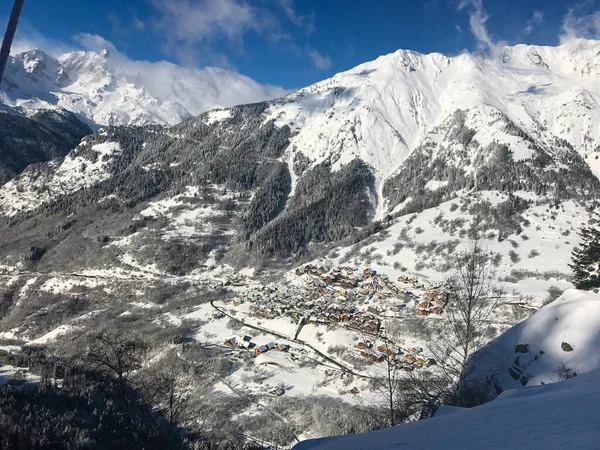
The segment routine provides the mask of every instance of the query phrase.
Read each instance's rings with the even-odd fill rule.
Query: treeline
[[[62,157],[75,147],[85,135],[92,133],[91,129],[80,121],[72,114],[64,110],[46,110],[35,113],[31,118],[0,111],[0,186],[24,170],[28,165],[45,162],[55,158]]]
[[[232,430],[203,429],[195,422],[191,400],[186,394],[185,378],[193,375],[196,369],[170,354],[157,364],[151,365],[145,363],[149,347],[141,340],[119,333],[104,331],[91,336],[84,354],[71,360],[46,355],[41,349],[31,349],[27,353],[15,355],[0,351],[0,363],[21,367],[30,367],[30,371],[41,376],[40,382],[26,382],[22,376],[13,375],[13,379],[0,388],[0,448],[8,450],[51,449],[232,449],[259,448],[245,443],[244,439]]]
[[[505,192],[528,191],[542,196],[550,194],[554,201],[573,199],[587,200],[596,198],[600,189],[600,183],[580,156],[567,142],[558,140],[548,148],[541,148],[524,132],[504,116],[498,118],[504,122],[504,130],[507,134],[523,138],[533,156],[522,160],[515,160],[512,152],[508,146],[494,142],[484,148],[474,139],[476,132],[465,125],[466,112],[459,110],[436,131],[445,135],[444,146],[428,140],[411,154],[397,174],[386,181],[382,194],[390,200],[390,208],[412,199],[399,214],[418,212],[436,206],[449,199],[460,190],[475,190],[479,191],[494,190]],[[430,179],[444,183],[436,189],[429,189],[425,186]]]
[[[250,241],[251,247],[261,253],[285,256],[302,251],[312,242],[326,242],[335,241],[353,234],[359,229],[367,226],[373,213],[373,206],[369,197],[374,192],[374,177],[368,166],[358,158],[334,172],[327,162],[305,172],[298,181],[294,195],[289,201],[285,211],[259,231]]]
[[[125,236],[136,231],[125,225],[144,202],[182,193],[190,185],[203,190],[216,185],[228,190],[239,202],[229,199],[227,221],[217,228],[239,231],[228,236],[238,236],[238,242],[264,255],[286,257],[303,250],[311,243],[332,241],[352,235],[367,227],[373,213],[374,179],[369,168],[358,159],[336,171],[332,170],[328,161],[310,169],[311,161],[299,152],[295,153],[293,170],[299,177],[293,199],[290,197],[292,179],[288,165],[280,160],[290,143],[291,130],[286,126],[278,127],[273,120],[265,121],[263,114],[267,106],[266,102],[232,108],[230,117],[210,124],[206,114],[172,127],[146,126],[107,127],[85,138],[71,154],[93,165],[100,157],[110,177],[96,184],[72,193],[54,195],[51,201],[34,210],[3,218],[8,230],[6,238],[0,231],[0,238],[7,242],[25,233],[31,237],[30,244],[45,250],[43,257],[27,264],[33,266],[67,253],[69,248],[102,249],[111,237],[108,230],[97,230],[97,242],[89,242],[84,238],[92,222],[113,230],[118,223]],[[187,273],[202,264],[210,252],[217,250],[221,258],[232,243],[217,235],[202,237],[203,242],[169,243],[150,239],[141,258],[149,264],[155,263],[174,275]],[[96,144],[118,142],[120,151],[102,157],[94,148]],[[217,200],[203,199],[205,206],[222,209]],[[47,173],[38,180],[50,180],[53,168],[47,167]],[[189,264],[176,255],[179,250],[192,260]],[[161,223],[153,221],[153,230],[159,230]],[[61,224],[68,220],[70,226],[61,228]],[[47,189],[41,182],[40,191]],[[248,205],[244,198],[252,198]],[[28,251],[22,247],[21,255]]]

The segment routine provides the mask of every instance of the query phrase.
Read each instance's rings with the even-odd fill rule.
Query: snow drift
[[[600,368],[600,295],[571,288],[555,301],[543,307],[527,320],[516,325],[491,342],[473,358],[475,376],[493,378],[502,389],[513,389],[525,385],[536,385],[552,383],[567,377],[592,371]]]

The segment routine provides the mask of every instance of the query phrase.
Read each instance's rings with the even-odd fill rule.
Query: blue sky
[[[463,49],[487,51],[500,43],[558,44],[562,35],[597,37],[600,24],[600,0],[561,1],[553,0],[254,0],[26,0],[16,48],[36,46],[53,53],[83,47],[97,49],[110,43],[132,60],[166,60],[183,65],[229,67],[262,83],[296,89],[401,48],[425,52],[457,53]],[[3,29],[13,0],[0,0],[0,25]]]

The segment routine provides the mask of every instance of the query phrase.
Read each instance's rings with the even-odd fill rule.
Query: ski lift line
[[[15,0],[7,27],[0,50],[0,86],[2,82],[4,73],[16,31],[18,23],[23,7],[25,0]]]

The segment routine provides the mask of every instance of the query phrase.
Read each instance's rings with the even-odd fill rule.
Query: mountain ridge
[[[41,50],[36,49],[10,57],[0,92],[0,98],[6,104],[27,113],[42,109],[59,107],[74,113],[94,129],[107,125],[119,125],[174,124],[210,109],[247,102],[255,102],[279,96],[287,92],[280,88],[262,85],[249,78],[229,70],[216,68],[194,69],[181,67],[165,62],[152,63],[141,61],[131,61],[117,51],[73,51],[54,58]]]

